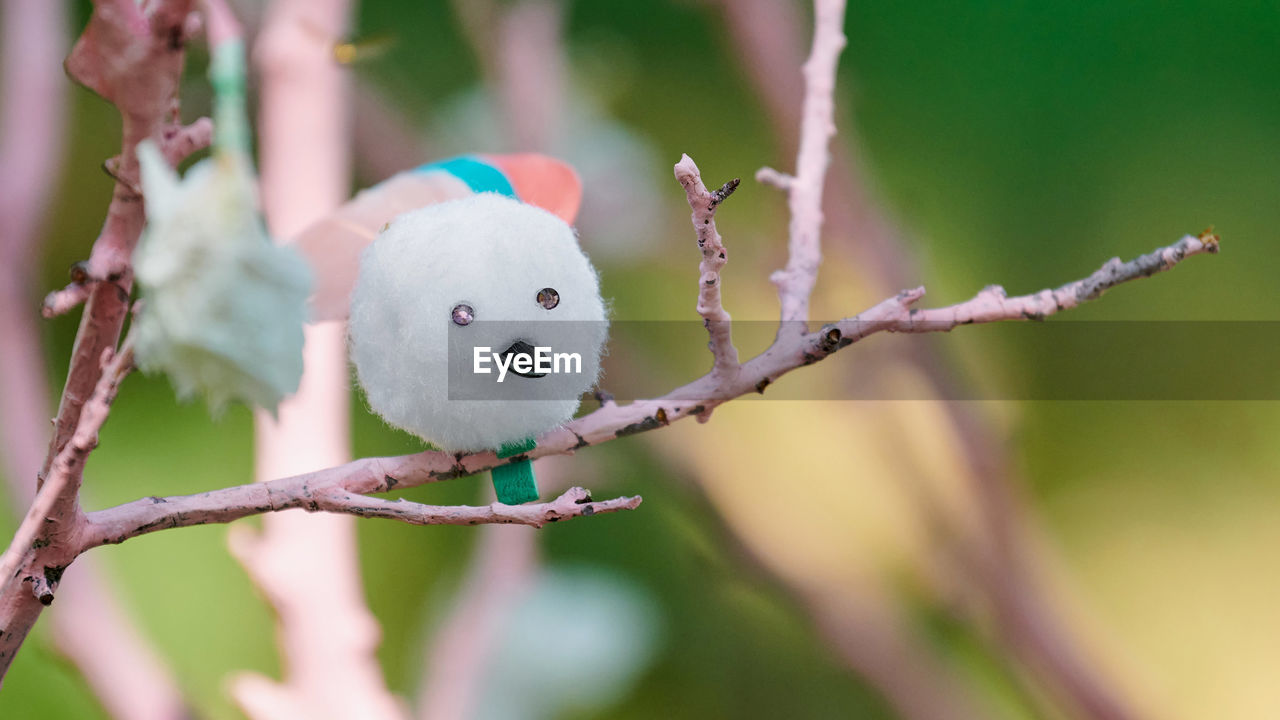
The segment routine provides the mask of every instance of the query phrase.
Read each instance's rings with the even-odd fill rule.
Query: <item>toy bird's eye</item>
[[[469,325],[474,320],[474,312],[472,307],[466,304],[458,304],[451,310],[451,318],[454,324],[461,326]]]
[[[560,301],[560,297],[557,291],[553,288],[548,287],[541,290],[537,293],[536,299],[539,305],[549,310],[555,308]]]

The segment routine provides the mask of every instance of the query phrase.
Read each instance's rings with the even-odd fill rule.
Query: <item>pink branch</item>
[[[50,475],[38,492],[8,548],[0,558],[0,576],[6,585],[15,581],[23,561],[33,555],[37,540],[76,531],[78,524],[73,517],[55,515],[58,500],[68,487],[79,478],[89,453],[97,446],[99,430],[105,422],[121,381],[125,375],[133,369],[133,354],[131,344],[127,343],[114,357],[110,350],[104,351],[103,364],[105,369],[89,401],[84,407],[81,421],[67,444],[54,460]],[[48,606],[53,600],[52,589],[46,594],[40,594],[39,599]],[[50,522],[64,527],[50,532],[45,525]],[[26,576],[21,582],[33,582],[32,578]]]
[[[161,129],[160,147],[169,164],[176,167],[189,156],[210,146],[212,140],[213,124],[209,118],[200,118],[186,126],[176,122],[168,123]],[[90,263],[79,263],[72,270],[72,282],[62,289],[50,292],[43,301],[41,311],[43,317],[50,319],[66,313],[83,303],[89,298],[95,284],[104,278],[89,275]],[[136,178],[123,175],[120,170],[121,160],[120,156],[107,160],[103,167],[116,179],[118,185],[137,199],[142,193],[136,183]]]
[[[169,164],[175,167],[188,157],[211,146],[213,134],[213,124],[211,119],[202,117],[185,126],[178,123],[170,123],[162,130],[161,149]]]
[[[99,431],[107,417],[121,380],[132,368],[133,353],[127,342],[120,353],[113,357],[107,349],[102,358],[104,372],[83,409],[77,428],[51,465],[50,475],[37,494],[8,548],[0,559],[0,578],[4,584],[0,596],[0,618],[4,618],[4,632],[0,636],[0,671],[6,670],[43,607],[52,603],[55,591],[63,572],[79,552],[80,540],[78,533],[84,528],[84,517],[77,503],[69,507],[60,501],[78,480],[88,455],[97,445]]]
[[[137,162],[132,150],[140,140],[151,137],[161,141],[160,130],[171,113],[182,64],[190,2],[182,0],[156,0],[142,9],[130,0],[97,2],[87,28],[64,63],[70,75],[117,105],[123,120],[123,151],[115,172],[122,181],[117,183],[104,225],[86,265],[87,300],[46,459],[37,480],[42,485],[79,427],[86,401],[93,396],[102,376],[102,357],[114,349],[125,315],[131,283],[129,257],[145,222],[137,193]],[[19,566],[30,569],[30,583],[43,600],[50,600],[66,567],[78,551],[84,519],[77,500],[83,466],[62,464],[54,490],[36,498],[54,530],[37,537],[38,547],[25,547]],[[44,606],[27,590],[7,582],[0,598],[0,676],[7,668]]]
[[[244,528],[232,535],[232,550],[275,609],[284,673],[280,682],[255,674],[240,674],[232,681],[232,695],[254,720],[333,717],[401,718],[399,702],[389,693],[376,658],[381,629],[364,602],[353,521],[349,516],[284,513],[266,517],[261,534]],[[270,5],[253,56],[262,77],[260,127],[263,208],[273,235],[288,238],[347,198],[350,174],[349,78],[333,57],[332,46],[348,32],[349,0],[281,0]],[[256,413],[256,474],[260,480],[349,461],[349,396],[344,327],[340,322],[306,327],[303,377],[298,392],[278,407],[278,419],[263,411]],[[239,34],[238,26],[222,4],[210,2],[210,37],[229,39]],[[360,512],[355,503],[317,493],[312,502],[336,513],[344,503],[350,513]]]
[[[67,93],[56,64],[65,51],[65,15],[62,4],[35,0],[19,0],[5,4],[3,36],[0,40],[3,102],[0,106],[0,169],[7,180],[4,193],[0,193],[0,217],[3,221],[3,231],[0,235],[0,271],[7,275],[2,291],[25,295],[29,287],[27,280],[39,225],[46,209],[53,185],[62,163],[62,141]]]
[[[434,637],[420,685],[417,717],[421,720],[449,720],[474,716],[475,704],[482,690],[485,664],[501,637],[502,625],[522,591],[532,583],[538,569],[536,537],[526,530],[490,526],[483,529],[463,586],[453,603],[452,611]]]
[[[0,426],[4,434],[5,474],[18,491],[19,507],[29,504],[34,494],[34,478],[41,465],[40,449],[46,442],[46,423],[51,414],[46,400],[47,380],[40,351],[40,338],[31,313],[31,282],[41,222],[63,157],[61,141],[65,119],[66,91],[56,65],[65,51],[63,4],[33,0],[5,4],[0,43],[3,99],[0,103],[0,176],[8,180],[0,197],[0,314],[0,367]]]
[[[487,64],[496,68],[497,76],[490,79],[502,108],[512,149],[520,150],[545,150],[556,135],[569,93],[566,87],[568,80],[562,35],[564,6],[556,0],[522,0],[509,6],[499,14],[497,56]],[[484,48],[476,47],[477,52],[483,52]]]
[[[92,283],[63,393],[43,477],[76,428],[82,405],[101,375],[97,362],[118,340],[132,281],[129,259],[145,222],[137,190],[138,168],[134,149],[142,139],[159,136],[166,117],[170,116],[183,61],[182,46],[189,1],[154,2],[151,17],[144,17],[132,3],[98,4],[85,31],[67,58],[66,67],[71,76],[113,102],[122,113],[124,129],[123,149],[117,167],[117,183],[102,232],[95,243],[85,270],[87,281]],[[59,513],[67,516],[70,507],[78,505],[80,477],[76,472],[57,499]]]
[[[771,276],[779,291],[782,324],[778,333],[796,335],[805,333],[809,312],[809,299],[815,284],[821,258],[820,237],[823,215],[821,206],[825,177],[829,161],[828,144],[835,133],[834,108],[835,75],[839,56],[846,43],[843,31],[845,0],[815,0],[815,29],[811,54],[803,69],[805,88],[800,140],[795,173],[789,184],[790,223],[787,266]]]
[[[7,477],[14,490],[16,508],[30,506],[35,496],[35,478],[41,467],[41,446],[47,442],[46,429],[51,412],[45,397],[47,385],[32,308],[29,280],[40,222],[62,161],[66,90],[59,64],[66,51],[63,3],[30,0],[7,4],[2,42],[5,101],[0,102],[0,175],[13,181],[0,197],[0,226],[7,228],[0,240],[0,336],[8,339],[0,345],[0,424]],[[183,701],[170,674],[121,608],[111,587],[92,562],[86,559],[61,585],[53,615],[53,636],[57,649],[75,664],[109,715],[120,720],[165,720],[183,715]],[[88,297],[87,286],[74,284],[78,304]]]
[[[491,0],[454,0],[451,4],[460,26],[480,66],[482,76],[500,107],[510,148],[521,151],[545,151],[552,140],[562,119],[569,80],[563,43],[564,5],[558,0],[521,0],[510,3],[496,3]]]
[[[418,691],[417,717],[421,720],[446,720],[475,716],[475,704],[484,691],[485,670],[502,637],[504,625],[521,594],[532,585],[540,569],[537,535],[520,529],[489,526],[482,529],[462,586],[453,600],[451,610],[434,634],[427,650]],[[568,457],[546,458],[538,466],[540,483],[548,493],[564,484]]]
[[[639,507],[640,497],[618,498],[597,502],[588,500],[590,493],[578,487],[550,503],[516,506],[434,506],[364,497],[362,493],[351,488],[350,478],[367,479],[372,467],[403,463],[408,465],[421,458],[421,454],[396,458],[370,458],[291,478],[231,487],[196,495],[145,498],[109,509],[88,513],[89,523],[81,551],[105,544],[118,544],[130,538],[165,529],[228,522],[255,515],[293,509],[400,520],[412,524],[524,524],[538,527],[548,522]],[[406,473],[405,488],[440,479],[420,480],[415,473]],[[565,497],[574,497],[575,507],[566,510]]]
[[[85,281],[74,281],[62,289],[50,292],[45,298],[42,304],[41,313],[44,318],[51,319],[71,311],[88,300],[91,288]]]
[[[720,7],[738,55],[738,62],[757,90],[784,154],[794,155],[800,133],[804,88],[795,82],[794,69],[805,62],[803,6],[796,3],[780,3],[773,0],[714,0]],[[874,294],[905,284],[914,274],[897,230],[873,197],[873,193],[857,160],[857,135],[832,144],[831,163],[823,205],[825,237],[842,242],[855,258],[859,280]],[[757,173],[757,180],[788,192],[790,176],[767,167]],[[836,98],[837,108],[849,105],[848,97]]]
[[[130,1],[97,2],[88,26],[64,63],[70,76],[114,104],[122,114],[124,140],[115,175],[123,181],[117,184],[106,223],[89,259],[88,275],[92,279],[120,283],[126,290],[131,282],[129,261],[144,222],[140,200],[135,189],[138,184],[138,166],[134,150],[139,142],[149,138],[162,143],[164,126],[171,116],[182,68],[188,29],[187,18],[194,0],[158,0],[140,8]]]
[[[693,160],[686,153],[675,167],[675,176],[685,190],[688,202],[692,210],[692,219],[702,257],[699,267],[700,278],[697,311],[702,317],[710,335],[710,347],[714,360],[712,375],[719,379],[731,379],[739,370],[738,354],[731,337],[731,315],[722,307],[720,274],[727,261],[727,250],[714,222],[716,208],[738,187],[739,179],[731,180],[714,192],[708,191]]]
[[[73,661],[110,717],[120,720],[178,720],[189,717],[190,713],[172,672],[120,604],[114,587],[101,573],[95,557],[83,557],[78,560],[74,571],[65,575],[58,589],[56,605],[51,608],[52,633],[58,649]]]

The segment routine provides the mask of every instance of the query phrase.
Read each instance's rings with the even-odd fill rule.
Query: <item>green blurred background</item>
[[[1073,313],[1072,319],[1276,319],[1280,223],[1280,4],[1273,2],[1040,2],[853,2],[839,78],[842,139],[856,139],[872,187],[906,237],[930,305],[960,301],[990,282],[1023,293],[1082,277],[1113,255],[1131,257],[1213,224],[1223,240],[1221,256],[1192,259],[1171,273],[1126,286]],[[1031,402],[980,406],[1012,459],[1069,611],[1110,674],[1157,717],[1269,718],[1280,714],[1280,587],[1270,549],[1280,541],[1277,406],[1262,402]],[[591,450],[571,480],[606,493],[644,494],[640,511],[566,523],[540,531],[548,564],[602,567],[623,576],[653,602],[661,629],[654,658],[614,702],[563,717],[894,717],[877,692],[844,665],[790,594],[745,564],[725,525],[784,544],[793,528],[756,527],[752,501],[824,505],[819,483],[847,471],[868,485],[899,480],[853,461],[852,471],[807,464],[770,476],[743,457],[817,453],[830,434],[803,424],[869,410],[851,403],[765,403],[675,431],[709,443],[711,460],[787,491],[771,499],[730,487],[708,493],[694,490],[699,461],[674,461],[666,438],[630,438]],[[631,138],[636,166],[625,180],[651,201],[654,214],[611,249],[583,234],[619,320],[693,318],[696,255],[680,190],[666,169],[687,151],[710,181],[750,175],[763,164],[790,169],[715,7],[692,0],[633,3],[581,0],[568,4],[567,51],[575,81],[594,101],[597,115]],[[270,612],[226,550],[225,526],[158,533],[96,551],[140,625],[166,656],[202,718],[239,718],[225,692],[226,674],[243,668],[278,673]],[[252,425],[243,408],[211,420],[202,404],[178,405],[164,378],[130,377],[89,467],[85,501],[95,509],[148,495],[196,492],[252,479]],[[355,37],[389,38],[388,51],[351,67],[359,84],[375,89],[441,152],[479,78],[479,66],[446,2],[367,0],[359,5]],[[391,689],[412,697],[427,643],[466,567],[476,531],[366,521],[359,524],[366,595],[385,632],[380,654]],[[112,183],[97,167],[118,149],[118,116],[108,104],[78,87],[72,93],[67,159],[43,243],[40,289],[59,287],[99,230]],[[778,192],[747,180],[717,218],[733,254],[725,280],[726,305],[738,318],[767,320],[775,313],[768,271],[784,263],[786,205]],[[1011,717],[1042,716],[984,633],[953,618],[945,600],[904,590],[898,597],[943,662]],[[75,670],[55,656],[43,622],[7,677],[0,702],[5,718],[104,718]],[[994,346],[966,330],[942,338],[949,358],[998,387],[1004,373],[1026,377],[1025,352]],[[833,261],[824,267],[814,315],[839,318],[870,304],[840,263],[857,238],[827,238]],[[417,440],[385,428],[356,401],[353,414],[357,456],[416,452]],[[78,313],[44,323],[51,399],[62,383]],[[731,432],[771,413],[801,425],[770,448],[734,444]],[[482,478],[406,490],[409,499],[435,503],[484,503]],[[208,113],[201,49],[193,49],[183,116]],[[811,370],[818,384],[858,372],[860,345]],[[844,551],[878,566],[900,551],[873,533]],[[706,368],[699,346],[654,348],[654,357],[689,356],[688,379]],[[1204,373],[1216,357],[1240,350],[1206,347]],[[87,20],[87,2],[75,3],[75,30]]]

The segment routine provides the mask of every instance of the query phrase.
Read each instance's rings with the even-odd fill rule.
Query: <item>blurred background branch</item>
[[[232,694],[253,720],[290,720],[355,717],[388,720],[404,717],[387,688],[375,655],[381,630],[364,601],[357,554],[353,517],[327,513],[311,514],[296,510],[267,516],[259,533],[240,527],[230,537],[232,551],[276,612],[283,676],[279,684],[255,673],[241,673],[232,681]],[[263,210],[273,237],[289,238],[346,200],[350,183],[350,94],[345,70],[334,61],[333,47],[348,34],[352,5],[346,0],[287,0],[270,5],[255,43],[254,61],[261,77],[259,127]],[[303,379],[299,391],[274,413],[259,411],[256,416],[255,472],[259,482],[341,464],[351,459],[344,322],[329,322],[306,327]]]

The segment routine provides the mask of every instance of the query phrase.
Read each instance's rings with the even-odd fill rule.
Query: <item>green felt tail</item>
[[[525,460],[492,468],[491,475],[498,501],[508,505],[515,505],[538,500],[538,491],[531,460]],[[533,449],[537,445],[533,437],[520,442],[505,444],[497,451],[497,456],[504,459],[525,453]]]

